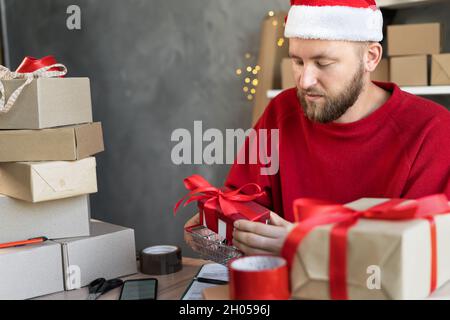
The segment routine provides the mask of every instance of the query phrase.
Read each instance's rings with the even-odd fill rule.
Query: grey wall
[[[248,52],[255,56],[258,52],[260,23],[269,10],[288,9],[288,0],[188,0],[6,0],[7,27],[10,49],[11,66],[15,68],[25,55],[40,57],[51,53],[68,66],[71,76],[87,76],[91,79],[94,119],[103,123],[106,151],[97,157],[99,192],[91,197],[92,217],[135,228],[138,249],[155,244],[176,244],[184,247],[186,255],[193,255],[184,245],[182,227],[185,221],[195,210],[194,205],[173,217],[172,206],[186,192],[182,183],[183,178],[193,173],[201,173],[213,183],[221,185],[228,169],[228,165],[191,165],[177,166],[171,163],[171,150],[174,144],[170,140],[172,131],[177,128],[186,128],[193,131],[193,120],[203,120],[203,128],[248,128],[251,124],[252,104],[248,102],[242,92],[242,83],[235,74],[236,68],[245,66],[250,62],[256,65],[256,58],[246,59],[244,54]],[[66,27],[66,7],[78,3],[82,12],[82,31],[69,31]]]
[[[90,76],[95,120],[103,122],[106,151],[97,157],[99,192],[91,197],[93,217],[134,228],[138,248],[156,244],[176,244],[184,247],[186,255],[192,255],[182,241],[182,224],[194,210],[192,206],[174,218],[172,214],[172,206],[185,192],[181,179],[194,172],[202,174],[215,184],[221,184],[229,166],[177,166],[172,164],[170,156],[173,145],[170,140],[171,132],[177,128],[193,129],[193,120],[202,120],[204,128],[249,128],[251,121],[251,105],[242,94],[240,81],[235,75],[235,69],[256,62],[255,57],[248,61],[244,56],[247,51],[257,56],[260,23],[269,10],[287,9],[289,0],[188,0],[5,0],[11,64],[16,67],[25,55],[40,57],[51,53],[68,66],[71,76]],[[447,22],[450,18],[450,3],[397,11],[393,23],[432,21]],[[65,25],[66,7],[71,4],[78,4],[82,11],[82,31],[68,31]],[[443,104],[450,106],[449,98],[437,98]],[[450,52],[450,43],[447,38],[445,50]],[[449,25],[445,30],[450,34]]]

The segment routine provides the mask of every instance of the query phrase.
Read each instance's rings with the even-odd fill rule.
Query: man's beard
[[[340,118],[357,100],[363,88],[363,80],[364,70],[362,64],[361,64],[359,69],[344,90],[336,96],[327,96],[320,92],[312,90],[308,90],[301,92],[298,90],[297,94],[306,117],[315,122],[326,123],[334,121]],[[321,95],[325,102],[319,103],[306,101],[305,96],[307,93],[313,95]]]

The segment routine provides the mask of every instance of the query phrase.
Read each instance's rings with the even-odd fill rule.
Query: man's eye
[[[299,60],[295,60],[295,64],[298,65],[303,66],[304,62],[303,64],[303,61]]]
[[[324,68],[332,64],[330,63],[326,63],[316,62],[316,65],[321,68]]]

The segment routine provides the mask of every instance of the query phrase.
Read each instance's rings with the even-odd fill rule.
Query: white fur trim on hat
[[[383,18],[380,9],[373,10],[372,8],[360,8],[341,6],[311,6],[293,5],[289,11],[285,29],[285,38],[292,38],[316,39],[329,40],[366,41],[373,41],[380,42],[383,38]]]

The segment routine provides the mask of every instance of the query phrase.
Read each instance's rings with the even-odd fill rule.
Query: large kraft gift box
[[[338,234],[343,230],[338,228],[332,230],[333,225],[319,225],[306,234],[298,231],[303,222],[303,228],[308,228],[308,220],[299,223],[289,235],[282,251],[290,266],[292,298],[306,299],[422,299],[430,295],[432,291],[450,280],[450,214],[438,214],[433,217],[434,224],[426,218],[406,219],[411,213],[396,214],[400,220],[379,220],[373,212],[374,219],[361,218],[353,225],[349,225],[346,241],[340,242],[331,236],[331,232]],[[388,199],[373,199],[365,198],[345,205],[344,207],[362,211],[377,205],[389,206]],[[319,205],[312,206],[297,206],[297,210],[302,207],[304,212],[323,211],[323,217],[332,215],[343,208],[339,205],[329,207]],[[446,197],[440,194],[440,199],[432,204],[430,198],[422,202],[434,212],[450,212]],[[412,202],[399,202],[403,206],[412,205]]]
[[[20,247],[6,248],[0,250],[0,300],[8,300],[27,299],[57,292],[64,290],[61,246],[57,243],[48,241],[40,244],[32,244]]]
[[[65,198],[80,195],[93,193],[97,192],[96,162],[94,156],[76,161],[66,161],[32,162],[0,163],[0,193],[12,197],[32,202],[38,202]]]
[[[135,230],[96,220],[91,220],[90,224],[91,234],[89,237],[84,237],[56,240],[61,246],[63,262],[63,268],[65,275],[65,289],[70,290],[85,286],[97,278],[103,278],[110,279],[137,273],[137,267],[134,231]],[[79,275],[78,279],[73,279],[74,274]]]
[[[104,147],[101,122],[63,127],[38,130],[0,130],[0,162],[33,161],[79,160],[104,151]]]
[[[49,239],[53,239],[84,236],[89,236],[89,221],[90,217],[89,196],[85,195],[63,199],[43,202],[39,203],[32,203],[0,195],[0,243],[4,243],[17,241],[45,236]]]
[[[0,114],[0,129],[39,129],[92,122],[92,109],[91,102],[90,83],[88,78],[38,78],[33,80],[30,84],[23,89],[11,109],[6,113]],[[7,101],[13,92],[26,82],[24,80],[15,79],[11,80],[1,80],[5,90],[5,100]]]

